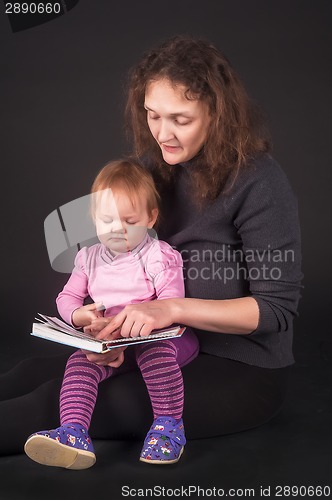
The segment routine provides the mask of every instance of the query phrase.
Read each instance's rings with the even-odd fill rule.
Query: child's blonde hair
[[[148,215],[151,216],[154,209],[159,209],[160,197],[151,174],[141,165],[133,159],[130,158],[126,159],[115,160],[108,163],[102,168],[96,177],[92,185],[91,192],[92,194],[103,190],[110,189],[114,192],[119,191],[125,191],[132,203],[135,207],[135,200],[142,196],[146,197],[146,207]],[[96,196],[92,196],[91,205],[91,212],[93,219],[95,218],[97,201]]]

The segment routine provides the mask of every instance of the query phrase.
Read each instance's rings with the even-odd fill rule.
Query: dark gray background
[[[31,323],[36,312],[56,313],[54,300],[68,276],[53,271],[49,263],[43,232],[44,218],[59,206],[88,193],[95,174],[105,162],[128,151],[123,128],[124,87],[128,69],[139,60],[144,51],[164,38],[180,33],[185,33],[207,37],[224,51],[246,84],[250,94],[267,112],[274,142],[274,155],[286,172],[299,200],[303,242],[304,289],[299,318],[296,322],[294,350],[299,363],[324,349],[327,357],[331,351],[329,315],[330,297],[330,238],[331,140],[330,136],[331,54],[331,1],[215,0],[124,1],[117,4],[108,0],[80,0],[76,7],[59,18],[33,28],[13,33],[3,9],[0,15],[0,61],[1,171],[2,175],[1,274],[2,335],[1,370],[11,366],[19,359],[37,352],[50,354],[66,348],[29,337]]]

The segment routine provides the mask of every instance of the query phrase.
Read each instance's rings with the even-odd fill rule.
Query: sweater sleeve
[[[180,253],[174,249],[164,241],[156,241],[154,244],[154,248],[146,267],[146,271],[154,286],[157,299],[178,298],[183,298],[185,293],[184,289],[183,262]]]
[[[84,246],[78,253],[75,259],[74,268],[70,277],[63,289],[58,295],[56,299],[57,308],[59,313],[63,319],[65,321],[73,326],[72,321],[72,314],[74,310],[80,307],[84,304],[84,300],[88,295],[88,278],[85,269],[84,262],[87,249]]]
[[[300,230],[298,216],[297,202],[285,175],[278,165],[271,160],[262,168],[257,169],[248,179],[241,197],[242,203],[234,222],[243,243],[243,249],[249,284],[250,293],[258,303],[259,311],[259,323],[257,329],[249,335],[267,332],[283,332],[288,330],[297,311],[302,279],[301,264]]]

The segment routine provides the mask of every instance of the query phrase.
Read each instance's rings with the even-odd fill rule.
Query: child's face
[[[134,205],[126,193],[120,190],[113,192],[110,188],[96,193],[97,198],[95,220],[97,235],[100,241],[114,254],[127,252],[133,249],[142,242],[147,232],[147,228],[152,228],[157,218],[158,214],[157,208],[153,210],[151,215],[147,212],[146,203],[146,199],[142,196],[137,196]]]

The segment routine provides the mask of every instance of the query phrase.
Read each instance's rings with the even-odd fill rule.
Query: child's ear
[[[150,218],[150,220],[148,224],[148,229],[151,229],[154,225],[155,224],[159,214],[159,212],[157,208],[154,208],[151,213]]]

